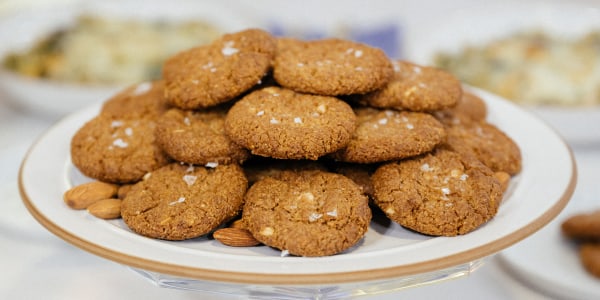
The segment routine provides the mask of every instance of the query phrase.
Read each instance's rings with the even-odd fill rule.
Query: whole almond
[[[121,217],[121,200],[112,198],[110,199],[105,199],[97,201],[89,206],[87,209],[89,213],[99,218],[106,219],[115,219]]]
[[[259,245],[261,243],[255,239],[249,231],[245,229],[229,227],[216,230],[213,234],[213,237],[224,245],[236,247],[247,247]]]
[[[133,186],[133,184],[123,184],[125,185],[121,185],[118,189],[117,195],[119,199],[124,199],[129,191],[130,191]]]
[[[93,181],[91,182],[85,183],[74,187],[66,191],[63,196],[64,202],[70,207],[74,209],[85,209],[93,203],[99,200],[111,198],[117,194],[118,186],[114,184],[107,183],[99,181]]]

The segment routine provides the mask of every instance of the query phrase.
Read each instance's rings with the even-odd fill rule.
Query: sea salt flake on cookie
[[[138,96],[146,93],[152,89],[152,83],[150,82],[144,82],[137,85],[133,92],[133,95]]]

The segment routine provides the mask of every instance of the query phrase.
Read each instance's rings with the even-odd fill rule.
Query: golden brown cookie
[[[463,91],[462,96],[454,107],[434,112],[434,116],[444,124],[453,125],[464,123],[485,121],[487,114],[487,106],[481,98],[470,92]]]
[[[194,164],[205,165],[209,163],[214,164],[243,163],[250,155],[248,151],[234,143],[225,135],[224,128],[224,121],[227,111],[225,107],[218,107],[213,109],[192,111],[192,110],[171,109],[157,120],[156,135],[157,142],[168,155],[178,161]]]
[[[107,115],[99,115],[82,126],[72,138],[70,151],[73,164],[85,175],[102,181],[116,183],[128,183],[140,180],[146,173],[154,170],[168,163],[170,159],[155,142],[155,122],[148,118],[118,118]]]
[[[387,108],[393,108],[401,110],[420,111],[431,111],[444,109],[452,107],[456,104],[461,97],[462,93],[462,89],[460,81],[453,75],[445,71],[431,67],[422,66],[406,61],[394,61],[394,75],[390,82],[382,88],[366,95],[360,99],[360,101],[374,107]]]
[[[137,233],[149,237],[170,240],[181,240],[194,238],[207,234],[223,223],[239,214],[243,204],[243,197],[247,187],[247,181],[241,168],[236,164],[220,165],[215,168],[196,167],[179,163],[172,163],[150,173],[140,182],[133,186],[124,199],[121,208],[121,215],[127,226]]]
[[[493,124],[482,121],[483,122],[460,123],[446,128],[447,136],[447,144],[455,151],[474,156],[495,172],[503,171],[513,176],[521,171],[522,164],[521,152],[517,144],[507,135]]]
[[[580,255],[580,260],[585,269],[591,274],[596,277],[600,278],[600,243],[585,243],[580,246],[579,257]]]
[[[371,176],[374,172],[378,166],[377,164],[365,164],[343,163],[335,163],[332,168],[334,172],[345,176],[349,178],[355,182],[361,189],[365,195],[366,195],[371,199],[374,193]]]
[[[258,156],[253,156],[250,160],[246,161],[243,166],[244,171],[250,185],[258,181],[267,177],[277,177],[283,172],[289,171],[296,172],[308,170],[312,170],[329,171],[326,165],[320,161],[308,160],[296,160],[276,159]]]
[[[280,85],[299,92],[333,96],[339,95],[362,94],[381,88],[389,81],[393,73],[392,64],[383,51],[367,45],[345,40],[331,39],[304,41],[282,37],[279,41],[273,70],[275,79]]]
[[[600,210],[595,210],[595,211],[583,213],[576,214],[568,218],[561,224],[561,228],[564,235],[570,238],[578,240],[585,240],[600,241]]]
[[[474,230],[495,216],[499,205],[502,199],[502,189],[491,170],[476,159],[442,148],[437,148],[433,152],[411,159],[385,164],[378,168],[372,176],[374,191],[374,203],[392,220],[403,226],[424,234],[436,236],[452,236],[465,234]]]
[[[228,113],[225,122],[225,132],[236,143],[250,150],[252,154],[282,159],[308,159],[315,160],[324,155],[336,151],[345,146],[350,140],[354,131],[356,117],[351,107],[345,102],[334,97],[313,95],[298,93],[288,89],[273,87],[269,87],[250,93],[234,104]]]
[[[270,69],[276,49],[276,39],[266,32],[259,29],[250,29],[225,35],[208,45],[194,48],[179,53],[168,59],[163,65],[163,77],[165,81],[165,94],[170,103],[184,109],[193,109],[210,107],[233,99],[260,82]]]
[[[317,171],[302,171],[300,172],[283,172],[277,177],[267,177],[255,183],[247,192],[243,212],[243,219],[248,229],[256,239],[269,246],[300,256],[322,256],[336,254],[346,250],[360,241],[367,231],[371,218],[371,214],[367,198],[353,181],[339,174]]]
[[[144,82],[129,86],[106,101],[102,104],[101,114],[105,114],[116,118],[133,117],[156,118],[164,113],[170,107],[164,96],[164,82],[161,80],[150,82]]]
[[[354,110],[357,116],[357,128],[354,133],[352,139],[346,147],[332,154],[333,158],[339,161],[358,163],[374,163],[400,159],[417,155],[430,151],[437,145],[444,141],[446,136],[444,126],[430,114],[415,112],[387,110],[381,110],[370,108],[359,108]]]

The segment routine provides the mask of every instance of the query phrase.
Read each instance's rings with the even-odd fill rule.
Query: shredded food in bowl
[[[222,34],[216,27],[205,22],[197,21],[178,22],[168,21],[127,20],[87,15],[78,18],[75,24],[52,33],[40,40],[30,48],[8,54],[2,61],[4,68],[29,77],[51,79],[56,81],[93,84],[124,84],[151,80],[160,77],[162,64],[165,59],[179,51],[211,42]]]
[[[570,38],[551,36],[541,30],[516,33],[481,46],[467,46],[457,53],[438,53],[435,58],[435,65],[451,72],[467,83],[490,91],[523,104],[537,105],[588,106],[600,104],[600,32],[590,32],[582,37]]]

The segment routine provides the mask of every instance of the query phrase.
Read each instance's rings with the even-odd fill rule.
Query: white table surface
[[[0,283],[0,299],[146,299],[237,299],[237,297],[157,287],[126,267],[83,251],[65,242],[52,234],[35,221],[25,208],[18,194],[17,179],[19,165],[27,150],[35,139],[54,123],[56,119],[33,114],[17,107],[0,94]],[[470,275],[446,282],[374,296],[364,296],[359,299],[550,299],[554,298],[520,282],[504,268],[497,255],[486,260],[483,266]],[[599,191],[592,179],[600,177],[600,147],[574,148],[579,170],[579,182],[572,202],[585,195]],[[418,5],[411,1],[406,10],[416,9]],[[6,0],[0,0],[0,8],[9,6]],[[261,3],[276,4],[271,1],[257,1]],[[599,2],[585,1],[595,4]]]

